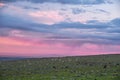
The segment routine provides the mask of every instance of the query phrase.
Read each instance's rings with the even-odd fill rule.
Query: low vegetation
[[[73,57],[65,57],[59,58],[61,57],[51,58],[30,58],[18,60],[10,60],[0,61],[0,80],[120,80],[120,55],[101,55],[97,56],[85,56],[77,57],[79,56]]]

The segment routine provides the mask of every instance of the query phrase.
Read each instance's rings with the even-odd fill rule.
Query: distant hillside
[[[36,59],[41,58],[39,59],[44,58],[49,58],[47,59],[52,58],[69,58],[67,57],[71,58],[82,57],[80,58],[85,57],[104,57],[102,56],[106,57],[110,56],[109,57],[113,56],[111,57],[115,56],[115,57],[120,55],[120,54],[109,54],[95,55],[86,55],[82,56],[84,55],[80,56],[59,56],[55,55],[55,57],[53,54],[49,56],[44,57],[46,56],[44,55],[43,57],[43,55],[35,58],[34,56],[34,58],[30,57],[8,57],[0,56],[0,60],[14,60],[27,59]]]
[[[15,57],[0,57],[0,60],[4,60],[2,61],[9,60],[18,60],[23,59],[25,58]]]

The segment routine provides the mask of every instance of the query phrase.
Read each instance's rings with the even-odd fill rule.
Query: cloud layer
[[[68,4],[88,4],[86,5],[93,4],[100,4],[105,3],[105,0],[27,0],[28,1],[36,3],[47,3],[45,2],[55,3]],[[20,0],[4,0],[6,1],[2,0],[0,1],[7,2],[11,2],[18,1]],[[25,1],[26,0],[21,0],[21,1]]]
[[[2,53],[6,53],[5,55],[14,55],[25,56],[32,55],[30,56],[44,55],[48,55],[52,54],[57,55],[90,55],[104,53],[119,53],[120,51],[120,19],[119,12],[117,7],[118,5],[116,0],[116,2],[112,0],[108,1],[102,0],[53,0],[26,0],[28,1],[22,0],[21,1],[15,0],[1,0],[0,3],[0,55],[4,55]],[[9,54],[11,53],[17,53],[15,54]]]

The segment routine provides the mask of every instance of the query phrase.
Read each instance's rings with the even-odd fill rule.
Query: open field
[[[120,80],[120,55],[101,55],[97,56],[86,56],[76,57],[78,56],[72,57],[67,57],[57,58],[59,57],[53,58],[30,58],[18,60],[6,60],[0,61],[0,80]]]

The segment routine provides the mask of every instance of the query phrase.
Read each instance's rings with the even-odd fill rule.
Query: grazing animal
[[[107,67],[107,65],[104,65],[103,68],[106,69]]]
[[[54,69],[57,69],[55,68],[57,67],[53,66]]]

